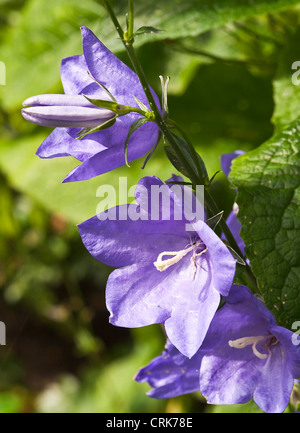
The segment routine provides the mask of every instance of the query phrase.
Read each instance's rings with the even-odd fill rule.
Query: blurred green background
[[[96,0],[0,0],[0,60],[6,65],[6,85],[0,85],[0,320],[6,324],[7,345],[0,347],[0,412],[186,412],[259,411],[254,404],[227,407],[207,405],[199,393],[163,401],[152,400],[145,395],[149,385],[136,383],[132,380],[138,369],[160,353],[165,343],[163,331],[158,325],[132,330],[114,327],[109,324],[104,298],[106,281],[111,269],[95,261],[83,247],[76,225],[95,214],[99,199],[95,194],[101,184],[118,185],[118,176],[128,176],[128,186],[135,185],[143,175],[156,175],[165,180],[175,171],[168,161],[161,145],[142,172],[142,160],[103,176],[81,183],[61,184],[61,180],[77,163],[70,158],[40,160],[35,155],[36,149],[51,130],[26,123],[20,115],[21,102],[27,97],[42,93],[61,93],[60,58],[82,53],[80,27],[85,24],[112,50],[124,61],[128,62],[121,43],[103,8]],[[282,59],[299,60],[299,9],[294,1],[178,1],[162,0],[159,5],[149,1],[136,0],[136,28],[143,25],[154,26],[166,31],[155,35],[141,36],[136,39],[137,51],[151,86],[160,94],[159,75],[170,75],[169,98],[170,117],[183,127],[204,159],[211,177],[220,169],[219,155],[239,149],[248,150],[261,144],[273,134],[273,125],[275,103],[291,97],[284,93],[284,83],[290,80],[290,71]],[[223,174],[218,174],[213,185],[213,192],[220,208],[229,214],[234,196]],[[126,1],[113,2],[121,20],[125,23]]]

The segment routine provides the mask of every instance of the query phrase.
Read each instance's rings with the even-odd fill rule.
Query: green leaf
[[[176,154],[171,146],[165,146],[164,149],[167,156],[172,165],[182,174],[187,177],[188,177],[188,174],[184,166],[180,160],[178,158]]]
[[[233,161],[230,179],[238,190],[237,202],[239,206],[238,218],[242,225],[241,235],[246,245],[246,254],[250,260],[252,269],[257,279],[259,288],[262,294],[267,307],[272,311],[279,324],[287,327],[300,318],[300,292],[299,288],[300,274],[300,129],[300,121],[295,121],[260,147],[240,157]]]
[[[154,27],[148,26],[144,26],[140,28],[135,32],[134,33],[134,37],[146,34],[155,34],[163,32],[165,32],[165,30],[158,29]]]
[[[294,120],[300,117],[300,106],[299,102],[300,98],[300,78],[299,74],[300,62],[300,46],[299,44],[300,30],[299,26],[298,29],[287,37],[286,42],[280,53],[277,71],[274,81],[274,93],[275,109],[273,115],[273,121],[277,128],[280,129]]]

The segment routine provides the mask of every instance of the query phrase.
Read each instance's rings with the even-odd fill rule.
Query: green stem
[[[126,40],[127,44],[133,44],[134,40],[133,36],[134,30],[134,11],[133,2],[134,1],[130,0],[128,2],[128,10],[129,8],[128,17],[128,27],[126,33]]]
[[[220,228],[227,240],[229,244],[237,253],[241,257],[246,260],[237,243],[235,239],[228,226],[222,217],[219,223]],[[256,279],[249,266],[245,261],[244,272],[244,282],[255,295],[258,291]],[[209,191],[205,190],[205,202],[212,215],[216,215],[219,211],[218,207],[214,200]]]
[[[189,163],[186,159],[184,154],[175,139],[174,139],[157,106],[146,77],[137,56],[134,48],[132,44],[128,44],[124,38],[124,33],[120,24],[107,0],[103,0],[109,13],[113,23],[125,47],[130,60],[137,75],[140,81],[148,101],[150,108],[154,114],[155,120],[161,131],[168,141],[180,159],[189,176],[193,186],[204,184],[201,181],[200,176]],[[231,247],[243,258],[243,255],[239,248],[235,239],[225,221],[222,218],[219,225],[227,240]],[[257,293],[257,286],[255,277],[252,272],[250,267],[246,264],[244,273],[245,279],[248,283],[249,287],[253,293]],[[205,191],[205,198],[206,204],[211,214],[215,215],[219,213],[219,210],[212,196],[206,188]],[[193,152],[196,156],[196,160],[195,162],[197,165],[198,157],[189,139],[187,142],[189,146],[193,148]]]
[[[177,154],[180,158],[186,170],[190,174],[190,178],[195,185],[200,183],[197,175],[186,159],[182,151],[176,141],[173,137],[166,124],[157,106],[152,93],[146,77],[144,72],[137,57],[135,50],[131,44],[128,44],[124,38],[124,33],[120,24],[112,9],[107,0],[103,0],[109,13],[113,23],[127,51],[130,60],[136,73],[139,78],[149,104],[150,108],[154,114],[155,120],[161,131]]]

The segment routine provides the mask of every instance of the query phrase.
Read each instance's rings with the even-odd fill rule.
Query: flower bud
[[[42,126],[57,127],[87,127],[92,128],[101,125],[116,115],[110,110],[97,107],[88,101],[84,96],[80,95],[48,94],[30,97],[23,102],[22,115],[24,119],[31,122]]]

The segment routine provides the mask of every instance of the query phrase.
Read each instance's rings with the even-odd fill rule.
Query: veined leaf
[[[252,269],[256,277],[267,307],[272,311],[279,324],[287,327],[299,319],[300,311],[300,143],[300,121],[295,121],[260,147],[237,158],[233,161],[230,179],[238,190],[237,202],[239,206],[239,212],[238,217],[242,225],[241,235],[246,245],[246,254],[250,260]]]

